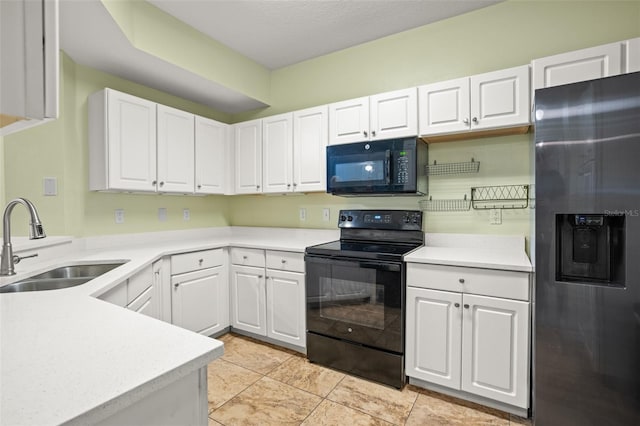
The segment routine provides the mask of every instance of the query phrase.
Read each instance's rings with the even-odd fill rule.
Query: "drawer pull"
[[[263,278],[263,275],[258,275],[259,280],[260,279]]]
[[[176,288],[177,289],[180,285],[180,283],[176,283],[175,285],[174,283],[174,288]]]
[[[464,308],[467,309],[469,309],[470,305],[469,307],[469,304],[464,304]]]
[[[281,261],[282,264],[285,264],[286,262],[285,258],[284,260],[283,258]]]
[[[455,303],[454,305],[457,309],[458,307],[459,309],[460,305],[459,303]]]
[[[247,260],[249,258],[245,255],[243,255],[243,260]]]
[[[459,281],[459,283],[464,284],[465,282],[464,278],[460,278]]]
[[[199,259],[198,261],[200,266],[201,264],[202,266],[203,260],[203,259]]]

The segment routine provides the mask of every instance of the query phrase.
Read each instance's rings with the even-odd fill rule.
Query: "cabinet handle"
[[[375,137],[376,135],[376,131],[374,131],[376,130],[372,131],[372,137]]]
[[[469,119],[467,118],[466,117],[463,121],[463,123],[468,125],[469,123]]]
[[[259,189],[260,189],[260,185],[256,185],[256,188]]]
[[[293,185],[294,188],[297,187],[297,183],[294,182]]]
[[[153,182],[152,180],[152,186],[156,186],[157,182],[155,179]]]
[[[291,184],[287,184],[287,188],[290,188],[291,186]]]
[[[471,120],[476,124],[478,124],[478,119],[479,118],[475,117]]]
[[[199,259],[198,261],[200,266],[201,264],[202,266],[203,260],[203,259]]]
[[[259,280],[260,279],[263,278],[263,275],[258,275]]]
[[[458,307],[459,309],[460,305],[459,303],[455,303],[454,305],[457,309]]]
[[[197,184],[197,189],[201,189],[202,187],[203,186],[199,184],[198,186]]]
[[[281,259],[281,263],[284,264],[286,263],[286,260],[285,259]]]
[[[174,288],[176,288],[177,289],[180,285],[180,283],[176,283],[175,285],[174,283]]]
[[[164,186],[164,181],[161,181],[160,183],[160,187]]]
[[[365,137],[369,136],[368,135],[368,132],[367,131],[363,131],[364,138]]]
[[[464,304],[464,308],[467,309],[469,309],[470,305],[468,304]]]
[[[247,260],[248,257],[245,255],[243,255],[243,260]]]
[[[460,278],[459,281],[459,283],[463,284],[465,283],[465,279],[464,278]]]

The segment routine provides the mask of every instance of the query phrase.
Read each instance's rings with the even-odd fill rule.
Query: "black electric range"
[[[404,363],[405,287],[406,266],[403,260],[404,255],[423,245],[422,212],[401,210],[341,210],[339,220],[340,240],[308,247],[305,252],[307,316],[307,357],[314,362],[399,388],[405,384]]]

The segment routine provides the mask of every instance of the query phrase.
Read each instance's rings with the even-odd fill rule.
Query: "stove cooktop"
[[[372,241],[358,241],[338,240],[305,248],[306,254],[336,257],[362,258],[373,259],[388,259],[400,261],[405,254],[421,246],[423,244],[407,243],[383,243]]]

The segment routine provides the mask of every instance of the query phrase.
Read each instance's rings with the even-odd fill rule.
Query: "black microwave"
[[[428,191],[428,178],[425,172],[425,167],[428,162],[428,145],[421,140],[414,137],[410,138],[393,139],[328,146],[326,150],[327,162],[327,192],[336,195],[350,196],[407,195],[426,195]]]

